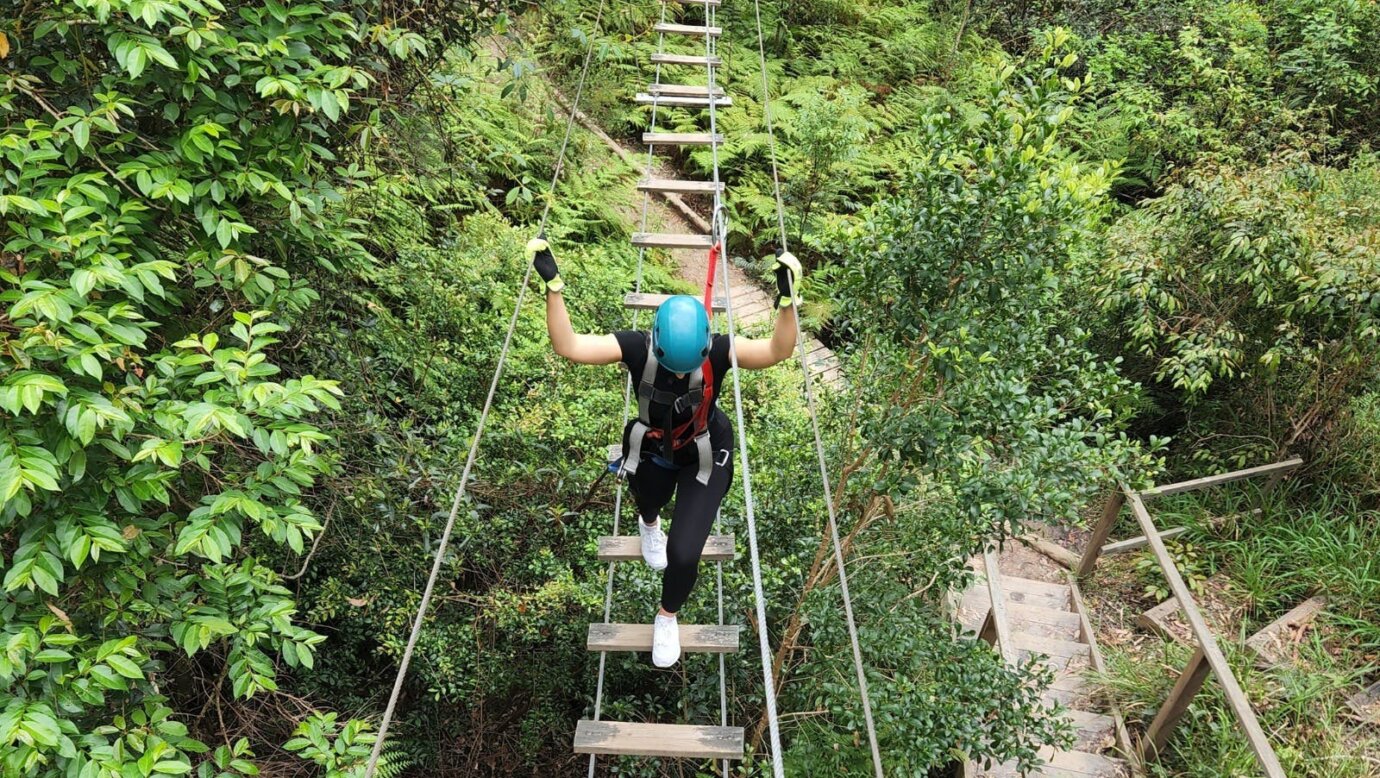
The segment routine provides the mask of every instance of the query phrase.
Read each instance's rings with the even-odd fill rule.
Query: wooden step
[[[1012,641],[1017,649],[1054,657],[1066,658],[1073,657],[1087,657],[1089,653],[1089,647],[1086,643],[1036,636],[1021,632],[1013,632]]]
[[[654,25],[654,31],[661,33],[677,34],[699,36],[719,37],[722,33],[722,28],[717,26],[711,27],[700,25],[689,25],[663,22]]]
[[[648,132],[642,134],[642,143],[649,145],[679,145],[683,146],[694,145],[722,144],[723,140],[722,134],[699,133],[678,133],[660,132],[654,133]]]
[[[1115,720],[1110,716],[1078,709],[1069,709],[1064,712],[1063,717],[1073,725],[1076,731],[1075,749],[1096,752],[1115,743]]]
[[[1081,626],[1076,613],[1033,605],[1009,602],[1007,606],[1008,623],[1013,631],[1025,633],[1034,636],[1069,641],[1078,641],[1081,635]]]
[[[709,86],[667,84],[650,84],[647,89],[647,93],[660,95],[679,96],[704,97],[709,96]],[[715,87],[714,96],[721,96],[725,94],[723,88]]]
[[[1051,705],[1057,702],[1071,709],[1083,707],[1092,704],[1093,692],[1081,682],[1081,676],[1074,674],[1069,674],[1061,677],[1076,679],[1080,682],[1076,688],[1056,688],[1052,685],[1043,692],[1041,699],[1044,704]]]
[[[1008,623],[1013,631],[1023,631],[1031,634],[1066,640],[1078,640],[1081,635],[1080,621],[1076,613],[1063,609],[1046,607],[1036,604],[1014,601],[1008,596],[1006,606]],[[973,587],[965,592],[960,604],[960,617],[964,626],[971,631],[977,630],[988,609],[988,593],[985,583]]]
[[[1257,654],[1257,666],[1268,668],[1282,663],[1291,656],[1302,631],[1325,608],[1326,598],[1319,596],[1310,598],[1275,620],[1247,640],[1245,645]]]
[[[772,308],[771,303],[764,298],[758,298],[746,302],[740,303],[735,300],[733,312],[736,318],[749,319],[758,318],[770,312]]]
[[[708,235],[657,233],[633,233],[632,242],[633,247],[710,249],[714,244],[714,238]]]
[[[1004,574],[1001,575],[1002,589],[1018,590],[1053,597],[1068,597],[1070,588],[1066,583],[1054,583]]]
[[[1086,688],[1088,684],[1084,678],[1078,674],[1064,674],[1055,678],[1049,688],[1053,689],[1073,691],[1082,690]]]
[[[635,103],[642,105],[655,105],[669,107],[701,108],[706,109],[710,107],[710,99],[706,97],[653,95],[639,92],[635,97]],[[732,98],[724,96],[714,98],[714,107],[727,107],[732,105]]]
[[[640,182],[637,187],[640,191],[659,192],[666,192],[682,194],[701,194],[710,195],[717,191],[722,192],[725,185],[721,182],[717,183],[709,181],[670,179],[647,179]]]
[[[1351,711],[1351,716],[1362,722],[1380,724],[1380,681],[1350,696],[1346,702]]]
[[[1091,656],[1087,653],[1069,656],[1063,655],[1052,655],[1043,650],[1034,650],[1022,648],[1017,651],[1017,660],[1023,663],[1029,660],[1037,661],[1061,674],[1077,675],[1087,671],[1091,664]]]
[[[591,651],[623,651],[646,652],[651,650],[653,628],[651,624],[612,624],[594,623],[589,626],[587,648]],[[735,625],[698,625],[680,624],[679,628],[681,649],[686,652],[717,653],[736,653],[739,649],[740,626]]]
[[[700,55],[689,55],[658,53],[652,53],[650,60],[653,64],[665,64],[709,66],[716,67],[722,64],[721,58],[716,56],[712,57]]]
[[[602,561],[642,561],[640,536],[630,535],[628,536],[603,536],[598,539],[598,559]],[[707,539],[700,561],[729,561],[735,558],[734,535],[712,535]]]
[[[744,746],[743,728],[730,727],[617,722],[581,720],[577,725],[574,740],[574,753],[706,759],[742,759]]]
[[[624,299],[624,307],[628,309],[641,310],[654,310],[672,295],[663,294],[627,293]],[[713,300],[714,312],[720,312],[726,310],[726,299],[720,297]]]
[[[1001,585],[1008,602],[1025,605],[1030,605],[1057,610],[1069,610],[1071,606],[1069,587],[1065,585],[1056,585],[1038,581],[1007,576],[1002,576]]]
[[[1043,766],[1027,774],[1028,778],[1038,777],[1043,778],[1120,778],[1130,774],[1125,762],[1098,754],[1080,751],[1055,751],[1047,747],[1040,750],[1039,757],[1047,763]],[[1020,775],[1013,763],[1007,763],[986,773],[979,772],[980,775],[1008,777]]]

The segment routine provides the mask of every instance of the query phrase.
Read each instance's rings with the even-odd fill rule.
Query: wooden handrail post
[[[1194,652],[1183,672],[1147,730],[1139,747],[1140,757],[1143,762],[1156,760],[1164,748],[1177,724],[1204,683],[1211,668],[1200,646]]]
[[[1285,773],[1248,700],[1199,610],[1196,601],[1166,548],[1139,494],[1128,490],[1126,494],[1128,502],[1174,595],[1177,599],[1194,637],[1198,642],[1198,649],[1223,689],[1226,699],[1256,758],[1268,778],[1287,778]]]
[[[994,647],[997,643],[995,616],[993,609],[989,608],[978,634],[979,639]]]
[[[1144,500],[1188,492],[1263,475],[1278,477],[1303,465],[1302,458],[1295,457],[1290,459],[1265,465],[1150,488],[1138,493]]]
[[[1001,585],[998,559],[996,553],[988,549],[984,554],[984,564],[991,604],[988,616],[988,622],[984,623],[983,632],[993,631],[998,651],[1007,665],[1014,665],[1018,659],[1012,642],[1006,614],[1003,589]]]
[[[1104,506],[1100,519],[1096,525],[1075,571],[1079,579],[1085,578],[1093,570],[1125,501],[1125,490],[1118,484],[1108,498]]]

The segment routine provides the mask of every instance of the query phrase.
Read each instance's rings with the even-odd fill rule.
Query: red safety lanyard
[[[713,289],[716,271],[717,266],[720,254],[721,242],[717,242],[710,248],[708,259],[709,264],[708,269],[704,295],[704,305],[707,313],[712,320],[713,312]]]

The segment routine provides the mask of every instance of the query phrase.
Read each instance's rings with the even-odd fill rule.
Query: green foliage
[[[772,117],[787,209],[787,230],[796,253],[813,265],[828,256],[820,241],[841,220],[879,196],[893,191],[902,159],[913,151],[906,129],[925,90],[920,84],[955,69],[966,26],[954,9],[937,10],[926,3],[762,3]],[[731,249],[748,257],[766,254],[779,243],[769,145],[764,120],[762,85],[753,14],[725,12],[716,19],[727,31],[720,41],[716,83],[732,96],[734,105],[716,110],[716,124],[726,138],[718,153],[721,173],[727,184],[726,202]],[[630,89],[648,78],[646,60],[659,44],[651,26],[659,19],[659,2],[628,3],[604,19],[609,35],[598,44],[585,98],[586,110],[608,128],[631,136],[651,125],[651,108],[630,105]],[[534,23],[533,47],[543,59],[557,63],[551,77],[573,79],[584,53],[584,38],[569,33],[574,26],[587,30],[594,13],[587,3],[551,3]],[[659,128],[684,131],[700,125],[702,119],[690,111],[660,107],[656,121]],[[692,150],[681,162],[696,175],[706,176],[713,162],[710,151]],[[672,36],[666,40],[668,50],[699,54],[698,42],[681,42]],[[692,23],[699,13],[691,8],[668,7],[668,12]],[[685,77],[679,69],[662,77],[680,82]]]
[[[1150,464],[1138,447],[1117,432],[1130,418],[1132,387],[1087,349],[1088,333],[1071,317],[1064,299],[1076,292],[1065,284],[1072,260],[1106,211],[1104,194],[1115,172],[1111,166],[1085,164],[1058,143],[1058,130],[1074,113],[1079,80],[1060,75],[1076,58],[1064,50],[1066,33],[1051,32],[1031,78],[1019,76],[1013,65],[995,72],[986,102],[969,118],[938,105],[927,126],[929,154],[916,161],[903,196],[882,201],[838,240],[843,262],[836,279],[840,313],[856,337],[876,349],[863,431],[881,461],[894,458],[917,465],[952,491],[953,507],[999,536],[1028,519],[1067,520],[1111,477],[1139,478]]]
[[[1255,667],[1251,652],[1237,652],[1224,643],[1233,672],[1246,693],[1266,732],[1282,734],[1270,736],[1286,775],[1308,778],[1364,778],[1374,773],[1366,755],[1378,746],[1374,733],[1346,723],[1345,697],[1355,692],[1358,679],[1354,673],[1330,661],[1322,647],[1311,643],[1301,647],[1307,670],[1268,671]],[[1149,774],[1158,777],[1214,778],[1224,775],[1245,775],[1259,773],[1259,765],[1218,684],[1209,680],[1191,704],[1157,763],[1149,764]],[[1110,675],[1104,678],[1132,727],[1146,726],[1168,695],[1179,673],[1164,670],[1186,666],[1192,648],[1171,641],[1150,647],[1144,656],[1132,657],[1115,648],[1107,648]]]
[[[1374,260],[1380,248],[1380,212],[1373,206],[1380,194],[1380,167],[1367,157],[1346,170],[1334,170],[1291,159],[1245,172],[1210,167],[1196,170],[1157,199],[1123,217],[1108,233],[1105,256],[1093,267],[1093,290],[1130,348],[1140,351],[1134,376],[1159,383],[1178,402],[1206,412],[1204,427],[1186,429],[1187,438],[1218,438],[1231,429],[1223,464],[1253,462],[1311,443],[1329,427],[1354,394],[1373,379],[1380,333],[1380,270]]]
[[[891,515],[847,532],[858,539],[849,560],[849,579],[881,749],[887,770],[922,775],[955,759],[1035,765],[1042,745],[1069,743],[1066,723],[1043,708],[1039,695],[1053,678],[1048,668],[1033,662],[1012,670],[986,643],[968,638],[955,640],[940,603],[945,593],[966,583],[956,565],[979,540],[953,511],[935,509],[934,494],[897,505]],[[803,620],[810,625],[808,652],[786,687],[785,709],[824,709],[828,715],[805,718],[789,740],[787,772],[805,775],[864,774],[871,768],[866,742],[857,742],[863,723],[838,586],[832,585],[812,591],[801,605]]]
[[[965,585],[964,559],[1034,519],[1071,520],[1099,485],[1114,477],[1139,479],[1153,466],[1148,453],[1119,433],[1129,418],[1131,388],[1091,354],[1063,306],[1071,255],[1100,223],[1113,168],[1083,163],[1059,144],[1056,131],[1073,115],[1078,81],[1061,75],[1073,62],[1065,32],[1051,31],[1026,76],[1012,64],[994,70],[985,99],[970,111],[941,103],[930,114],[919,146],[931,150],[910,168],[900,196],[882,199],[831,239],[842,265],[830,271],[839,328],[859,345],[857,418],[848,420],[851,455],[843,458],[850,498],[843,515],[859,516],[857,558],[870,560],[853,575],[862,622],[877,625],[867,654],[887,741],[909,745],[887,751],[903,770],[919,771],[941,766],[954,756],[1032,763],[1040,747],[1061,742],[1062,733],[1031,692],[1046,683],[1031,666],[1005,670],[987,650],[952,642],[937,623],[942,593]],[[815,679],[846,677],[847,646],[830,588],[804,603],[816,651],[798,672]],[[860,768],[867,754],[846,744],[849,730],[814,724],[794,749],[815,773]],[[855,692],[850,685],[820,680],[830,712]],[[991,689],[1002,689],[1000,715],[984,707]]]
[[[399,117],[389,136],[407,138],[407,154],[377,156],[378,176],[348,203],[367,222],[362,239],[379,262],[347,262],[317,282],[323,298],[295,327],[312,346],[294,356],[295,371],[336,373],[345,379],[344,408],[329,426],[351,463],[335,482],[332,527],[302,580],[303,611],[336,634],[303,684],[309,693],[346,709],[378,707],[376,665],[358,661],[362,655],[400,656],[473,433],[525,268],[523,248],[531,230],[508,222],[539,217],[565,123],[546,112],[541,84],[531,84],[526,104],[502,96],[510,77],[483,62],[458,56],[419,91],[418,99],[443,110]],[[571,758],[564,734],[579,713],[590,672],[583,630],[602,600],[601,566],[593,552],[596,536],[608,533],[611,497],[601,480],[604,447],[616,437],[623,388],[617,372],[571,366],[551,353],[539,299],[529,292],[499,389],[432,612],[412,663],[405,706],[391,733],[424,770],[460,757],[512,768],[549,768]],[[613,188],[632,188],[629,170],[600,161],[599,142],[578,131],[571,141],[548,229],[569,286],[566,294],[577,328],[594,332],[626,326],[620,299],[633,284],[635,259]],[[643,281],[650,288],[675,288],[664,270],[649,263]]]
[[[1050,23],[1065,23],[1085,35],[1089,83],[1100,109],[1080,119],[1078,144],[1100,155],[1125,159],[1124,193],[1137,197],[1158,191],[1181,167],[1207,161],[1231,164],[1257,164],[1284,150],[1306,151],[1320,161],[1364,151],[1380,129],[1370,108],[1380,87],[1380,57],[1371,42],[1380,37],[1380,13],[1375,4],[1350,0],[1271,0],[1259,3],[1143,0],[1130,4],[1093,1],[1047,6],[998,2],[977,14],[991,38],[1024,42],[1031,30]]]
[[[323,770],[325,778],[358,778],[363,776],[376,738],[376,733],[371,732],[367,724],[357,720],[351,720],[342,725],[337,721],[337,714],[314,712],[293,731],[294,737],[283,745],[286,751],[297,753]],[[374,774],[382,778],[392,778],[401,774],[410,762],[406,756],[392,749],[386,749],[381,755]]]
[[[1380,395],[1370,392],[1353,398],[1339,416],[1335,427],[1329,431],[1329,446],[1320,452],[1323,457],[1318,466],[1321,471],[1329,473],[1335,484],[1345,484],[1348,491],[1369,507],[1377,505],[1376,499],[1380,497]]]
[[[1197,548],[1191,543],[1169,541],[1166,546],[1177,570],[1191,590],[1199,595],[1203,592],[1208,573],[1205,569],[1204,561]],[[1143,590],[1146,596],[1157,601],[1165,600],[1173,595],[1156,556],[1149,552],[1145,552],[1136,559],[1135,566],[1137,572],[1148,581]]]
[[[357,776],[374,732],[319,708],[371,712],[405,640],[524,270],[521,246],[546,206],[577,329],[594,332],[629,326],[618,302],[637,272],[626,242],[632,172],[577,131],[558,190],[548,189],[565,123],[533,63],[569,87],[590,38],[593,3],[547,3],[513,34],[502,3],[61,0],[0,20],[0,588],[0,773],[45,776],[258,775],[291,771]],[[984,646],[952,638],[939,616],[942,593],[965,584],[962,559],[1029,520],[1070,520],[1109,479],[1147,477],[1165,431],[1219,465],[1306,445],[1322,454],[1317,469],[1374,498],[1376,404],[1360,394],[1375,375],[1376,131],[1380,11],[1357,0],[1037,5],[815,0],[762,7],[787,233],[811,269],[806,293],[850,364],[855,395],[821,402],[863,644],[888,766],[917,775],[954,757],[1031,760],[1067,735],[1039,702],[1040,673],[1006,668]],[[593,547],[613,522],[602,448],[617,437],[623,382],[617,371],[572,367],[551,355],[536,299],[520,314],[514,346],[381,774],[567,772],[569,723],[588,710],[594,661],[583,648],[583,624],[598,617],[605,581]],[[835,580],[818,556],[824,503],[800,478],[814,469],[797,373],[785,368],[742,377],[773,645],[796,614],[800,632],[783,665],[785,710],[824,711],[786,724],[787,758],[795,773],[863,772],[869,763]],[[1372,506],[1325,496],[1301,519],[1268,513],[1246,531],[1195,525],[1193,558],[1233,574],[1263,618],[1305,592],[1326,591],[1353,665],[1378,646]],[[721,80],[735,104],[718,112],[732,251],[746,265],[778,242],[753,15],[724,8]],[[632,105],[663,4],[644,0],[608,8],[584,102],[589,112],[629,138],[650,123],[649,109]],[[1332,723],[1346,673],[1318,680],[1246,678],[1275,730],[1310,728],[1281,749],[1290,769],[1362,774]],[[617,719],[716,720],[715,665],[688,657],[681,683],[623,655],[609,658],[604,715]],[[1169,770],[1208,775],[1250,771],[1249,757],[1215,699],[1196,707]],[[620,567],[614,619],[644,622],[656,602],[657,576]],[[733,721],[761,716],[755,662],[728,662]],[[1120,667],[1136,712],[1152,712],[1171,676]],[[753,595],[743,564],[723,569],[728,620],[745,621]],[[743,535],[741,479],[727,499],[722,530]],[[686,620],[718,618],[706,575]],[[704,176],[712,161],[703,149],[673,160],[687,176]],[[617,775],[659,776],[658,763],[618,758]],[[699,127],[695,114],[662,109],[660,129]],[[653,262],[643,286],[659,291],[683,288]],[[478,56],[467,41],[489,26],[506,35]],[[698,20],[694,4],[668,5],[672,21]],[[1041,28],[1060,19],[1084,36]]]
[[[1202,530],[1198,542],[1216,565],[1228,571],[1236,581],[1261,581],[1251,602],[1258,609],[1260,626],[1310,595],[1323,594],[1329,599],[1326,622],[1338,628],[1337,640],[1343,667],[1362,667],[1368,662],[1367,655],[1380,647],[1380,565],[1376,552],[1380,547],[1375,510],[1363,507],[1354,496],[1335,488],[1327,488],[1296,507],[1282,499],[1240,525],[1230,524],[1214,531]]]
[[[317,298],[289,268],[321,266],[362,253],[338,203],[349,177],[333,149],[376,137],[381,104],[374,89],[399,75],[391,68],[435,45],[421,33],[374,20],[369,4],[239,3],[230,8],[217,1],[68,0],[31,7],[0,22],[6,67],[0,77],[0,280],[0,408],[0,557],[3,567],[0,748],[6,775],[101,775],[254,774],[246,741],[209,752],[175,716],[202,708],[205,698],[175,699],[204,668],[207,687],[242,700],[278,690],[282,668],[310,671],[324,636],[298,625],[295,599],[262,557],[280,548],[298,554],[320,529],[309,493],[336,466],[314,417],[339,406],[337,381],[301,374],[286,377],[273,361],[292,318]],[[450,8],[425,19],[452,33],[466,24]]]

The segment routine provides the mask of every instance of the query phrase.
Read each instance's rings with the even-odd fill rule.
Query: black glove
[[[547,292],[560,292],[564,287],[564,282],[561,278],[553,254],[545,237],[541,234],[528,242],[526,249],[534,268],[544,283]]]
[[[777,308],[784,308],[800,304],[802,300],[799,294],[799,284],[802,273],[801,263],[793,254],[778,248],[773,269],[775,273],[778,293]]]

